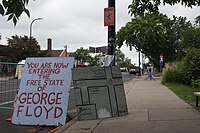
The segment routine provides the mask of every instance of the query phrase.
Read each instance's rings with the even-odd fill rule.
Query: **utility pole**
[[[114,55],[113,64],[114,66],[115,64],[115,0],[108,0],[108,7],[113,7],[114,9],[114,25],[110,26],[108,26],[108,55]]]
[[[141,64],[140,59],[140,51],[141,53],[140,49],[138,52],[139,52],[138,54],[139,58],[139,72],[138,76],[141,76],[141,70],[140,66]]]

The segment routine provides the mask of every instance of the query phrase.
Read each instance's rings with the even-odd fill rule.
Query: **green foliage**
[[[190,69],[200,69],[200,49],[199,49],[195,47],[192,47],[188,49],[187,52],[187,53],[184,60],[185,64]]]
[[[180,69],[183,76],[183,83],[190,85],[192,81],[193,77],[191,71],[194,70],[199,69],[200,67],[200,49],[194,48],[189,48],[187,51],[186,55],[182,61],[181,64],[183,65],[180,65],[179,69]]]
[[[132,63],[131,65],[131,60],[128,58],[127,58],[121,63],[121,67],[126,67],[128,70],[135,67]]]
[[[92,55],[88,61],[89,65],[90,66],[100,66],[101,65],[100,62],[100,56],[102,55],[95,55],[93,58]]]
[[[173,65],[169,67],[166,67],[163,71],[163,75],[161,79],[161,83],[166,84],[164,83],[173,82],[181,83],[182,81],[182,79],[183,77],[181,72],[176,64]]]
[[[125,58],[125,55],[120,49],[116,49],[115,52],[115,60],[117,64],[122,64],[120,63],[124,62]]]
[[[8,16],[7,22],[8,21],[12,19],[15,26],[16,24],[19,19],[19,18],[24,11],[26,13],[29,18],[30,16],[29,10],[25,7],[28,5],[29,1],[30,0],[2,0],[2,2],[0,4],[0,14],[3,16]]]
[[[40,45],[38,45],[38,43],[35,38],[31,38],[31,42],[29,38],[30,37],[25,36],[23,37],[15,35],[10,38],[8,38],[7,43],[8,41],[8,45],[12,52],[11,52],[9,57],[11,61],[16,62],[18,62],[26,58],[27,57],[33,57],[44,56],[45,53],[41,52],[40,49]]]
[[[86,62],[90,62],[89,61],[91,58],[90,53],[89,55],[89,50],[87,49],[85,49],[82,47],[78,49],[74,52],[74,56],[77,61],[77,65],[80,65],[78,63],[78,59],[81,63],[82,64]]]
[[[135,50],[139,50],[147,56],[154,65],[154,66],[158,68],[159,66],[159,56],[161,52],[164,56],[164,61],[167,62],[171,62],[175,60],[176,58],[177,52],[176,52],[179,48],[179,44],[181,33],[183,32],[184,28],[188,27],[188,22],[186,22],[186,18],[179,17],[179,18],[175,17],[174,16],[172,20],[165,15],[161,14],[145,14],[145,16],[141,17],[138,16],[134,18],[131,22],[129,22],[117,32],[116,39],[116,44],[120,47],[122,46],[124,42],[129,46],[131,51],[133,46],[137,49]]]
[[[191,84],[193,88],[198,88],[200,91],[200,79],[194,80],[196,79],[192,79]]]
[[[198,0],[133,0],[132,3],[133,4],[130,4],[128,8],[129,8],[129,13],[130,11],[131,15],[137,16],[140,15],[138,16],[143,16],[145,12],[156,14],[160,13],[159,12],[159,8],[158,8],[161,4],[166,5],[164,4],[168,4],[172,6],[179,3],[188,7],[196,6],[200,6],[200,1]]]
[[[182,61],[179,62],[178,65],[167,67],[163,72],[163,76],[161,81],[162,83],[173,82],[180,82],[185,84],[194,86],[197,85],[198,83],[196,84],[196,80],[194,81],[193,79],[192,70],[200,69],[200,49],[195,48],[191,48],[186,51],[188,51]]]
[[[178,96],[186,102],[191,104],[195,105],[195,101],[196,99],[194,95],[194,92],[199,92],[200,90],[200,88],[193,88],[187,85],[185,85],[177,83],[166,83],[165,85],[170,89]]]

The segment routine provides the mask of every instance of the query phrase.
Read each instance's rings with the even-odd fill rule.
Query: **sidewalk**
[[[200,113],[191,106],[186,103],[180,99],[170,90],[161,84],[159,80],[153,81],[148,80],[144,81],[144,77],[135,79],[125,84],[125,89],[128,107],[129,114],[127,116],[111,118],[94,120],[84,121],[78,121],[75,119],[71,121],[65,125],[60,129],[56,132],[65,133],[200,133]]]

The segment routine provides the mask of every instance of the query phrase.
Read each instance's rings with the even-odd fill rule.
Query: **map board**
[[[128,114],[127,106],[124,89],[121,72],[119,67],[117,66],[113,66],[111,67],[93,67],[73,68],[72,71],[72,76],[74,88],[74,92],[76,105],[78,113],[78,119],[81,120],[85,120],[103,118],[112,117],[123,116]]]
[[[71,82],[71,69],[73,66],[74,58],[70,57],[56,57],[52,58],[46,57],[48,58],[27,58],[25,64],[22,77],[20,84],[20,88],[18,93],[16,102],[14,105],[14,112],[12,118],[12,123],[16,124],[27,125],[54,125],[65,124],[66,119],[68,102],[70,86]]]

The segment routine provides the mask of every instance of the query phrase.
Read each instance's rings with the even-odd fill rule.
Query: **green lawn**
[[[197,91],[199,91],[200,93],[200,89],[195,89],[189,86],[183,85],[184,84],[172,83],[166,83],[165,86],[166,86],[170,89],[178,96],[186,102],[190,104],[195,105],[196,101],[196,98],[193,93]]]

